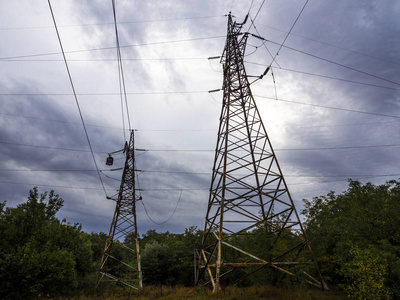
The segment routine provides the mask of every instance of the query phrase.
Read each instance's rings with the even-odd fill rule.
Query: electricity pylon
[[[120,187],[116,201],[116,207],[100,265],[98,283],[106,278],[110,281],[122,283],[132,288],[138,289],[142,288],[142,274],[140,260],[139,243],[139,239],[137,227],[136,206],[136,202],[142,198],[136,194],[135,181],[135,167],[134,144],[134,132],[132,129],[129,143],[126,142],[124,150],[126,157],[125,165],[123,171]],[[120,239],[128,237],[131,239],[132,244],[135,243],[134,250],[125,243],[120,242]]]
[[[291,275],[323,289],[327,289],[316,262],[274,152],[252,94],[243,61],[248,33],[241,33],[242,23],[233,22],[229,13],[227,39],[221,62],[223,66],[223,99],[213,171],[201,251],[199,255],[199,265],[197,283],[207,274],[214,291],[220,290],[223,276],[230,277],[230,282],[240,282],[252,274],[263,269],[272,268],[274,276],[278,273],[284,277]],[[248,232],[260,229],[263,233],[257,243],[262,243],[263,253],[251,253],[255,245],[250,244]],[[234,245],[239,241],[244,248]],[[313,273],[314,277],[305,272]]]

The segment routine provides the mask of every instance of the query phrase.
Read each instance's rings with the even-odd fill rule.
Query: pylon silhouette
[[[136,213],[136,202],[141,199],[136,193],[135,182],[135,167],[134,144],[134,132],[132,129],[129,143],[126,142],[124,150],[126,159],[120,187],[116,201],[116,207],[100,265],[97,286],[103,280],[105,280],[122,283],[132,288],[138,289],[142,288],[142,274],[140,261],[139,242]],[[128,236],[133,239],[135,243],[135,249],[130,248],[126,243],[121,243],[120,240]]]
[[[223,66],[223,99],[213,171],[201,251],[199,255],[199,267],[197,283],[207,274],[215,292],[220,289],[222,278],[228,274],[233,279],[233,272],[240,270],[239,274],[234,276],[237,283],[243,280],[252,274],[266,268],[282,271],[283,276],[291,275],[308,282],[323,289],[327,289],[316,262],[274,152],[252,94],[243,61],[248,33],[241,33],[242,23],[233,22],[229,13],[227,39],[221,62]],[[235,245],[241,235],[245,242],[245,235],[254,229],[265,230],[265,236],[264,249],[273,249],[263,256],[246,251]],[[314,277],[305,272],[301,267],[314,272]],[[252,249],[252,245],[246,245],[246,249]],[[274,248],[279,241],[279,248]],[[226,255],[230,250],[230,258]]]

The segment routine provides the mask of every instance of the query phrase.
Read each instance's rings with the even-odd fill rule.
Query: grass
[[[167,300],[190,299],[196,299],[200,300],[207,299],[237,300],[246,299],[295,300],[343,300],[348,298],[344,293],[301,288],[295,289],[286,289],[268,286],[253,286],[244,288],[232,286],[228,287],[217,293],[212,293],[212,291],[206,288],[196,287],[197,288],[183,287],[155,286],[145,286],[141,291],[129,290],[120,290],[114,289],[101,292],[97,291],[90,295],[82,295],[78,297],[66,298],[61,298],[64,300],[68,299],[87,300],[123,300],[127,299],[138,300],[149,300],[158,299]]]

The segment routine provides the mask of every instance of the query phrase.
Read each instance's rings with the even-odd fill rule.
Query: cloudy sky
[[[105,164],[107,153],[122,149],[130,127],[135,129],[136,159],[143,200],[137,206],[138,226],[141,233],[150,230],[180,232],[193,224],[203,229],[222,98],[222,92],[208,93],[222,86],[222,72],[218,59],[208,60],[223,53],[229,10],[240,23],[249,11],[250,18],[243,29],[266,39],[249,38],[245,60],[248,75],[261,75],[279,50],[269,74],[252,86],[252,91],[296,205],[301,210],[302,199],[327,194],[331,189],[339,193],[346,189],[348,178],[381,184],[388,180],[400,178],[400,18],[400,2],[394,0],[382,1],[312,0],[308,1],[280,0],[228,0],[182,0],[116,1],[116,11],[129,114],[129,127],[126,107],[121,108],[121,101],[112,0],[55,0],[51,2],[78,101],[105,190],[99,178],[81,120],[47,1],[18,0],[2,2],[0,12],[0,201],[7,201],[7,206],[14,207],[26,200],[29,190],[35,186],[42,192],[54,189],[65,201],[59,216],[72,223],[79,222],[85,231],[108,231],[115,206],[106,196],[113,196],[119,187],[121,171],[112,171]],[[123,156],[116,153],[114,168],[123,167]]]

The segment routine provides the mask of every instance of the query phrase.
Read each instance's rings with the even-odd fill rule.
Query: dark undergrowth
[[[139,291],[134,290],[118,289],[117,288],[99,291],[94,291],[85,295],[76,296],[68,298],[58,298],[58,300],[74,299],[81,300],[104,300],[141,299],[163,299],[167,300],[188,299],[224,299],[228,300],[241,299],[265,299],[278,300],[282,299],[289,300],[337,300],[348,299],[345,293],[338,291],[323,291],[303,288],[293,289],[288,289],[266,286],[255,286],[242,288],[233,286],[228,287],[217,293],[213,293],[210,289],[197,287],[198,288],[161,286],[147,286]]]

